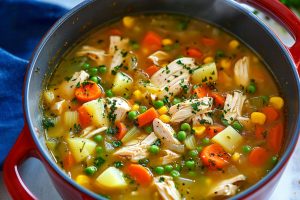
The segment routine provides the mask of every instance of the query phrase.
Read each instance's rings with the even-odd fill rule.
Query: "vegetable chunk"
[[[88,139],[82,138],[71,138],[67,139],[67,142],[74,158],[76,162],[79,162],[83,160],[88,156],[92,154],[93,154],[97,144],[95,142]]]
[[[102,188],[112,190],[117,190],[126,188],[128,185],[125,180],[124,178],[124,174],[118,169],[114,167],[110,167],[100,174],[96,180],[96,185],[97,185]]]

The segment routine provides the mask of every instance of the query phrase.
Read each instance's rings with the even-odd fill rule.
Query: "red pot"
[[[18,167],[22,162],[30,157],[36,157],[44,164],[56,188],[63,199],[100,199],[99,195],[85,189],[67,176],[55,163],[50,156],[44,142],[43,131],[40,125],[41,113],[39,109],[39,97],[43,88],[43,81],[59,61],[64,52],[83,34],[92,28],[109,20],[137,12],[150,12],[179,13],[201,19],[220,26],[244,40],[248,45],[261,55],[269,66],[270,70],[276,78],[285,100],[287,108],[287,122],[284,149],[281,158],[272,171],[256,184],[231,199],[266,199],[273,191],[296,145],[299,135],[299,128],[300,122],[299,118],[300,108],[299,104],[300,88],[299,78],[296,69],[300,64],[300,23],[296,16],[276,0],[242,0],[242,2],[250,4],[269,14],[286,28],[294,38],[296,42],[292,47],[285,47],[274,34],[253,14],[242,7],[237,2],[226,0],[154,0],[150,1],[144,0],[129,0],[125,1],[119,0],[100,0],[98,1],[86,1],[69,12],[54,25],[44,37],[37,48],[29,65],[24,86],[24,110],[26,123],[16,143],[10,152],[4,164],[4,180],[9,192],[14,199],[37,199],[28,189],[20,177]]]

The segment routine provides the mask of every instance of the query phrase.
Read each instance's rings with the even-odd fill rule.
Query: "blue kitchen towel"
[[[44,3],[42,1],[22,0],[1,0],[0,3],[0,82],[1,86],[0,91],[0,169],[2,168],[3,162],[9,151],[15,142],[24,124],[23,120],[22,101],[22,90],[25,72],[28,62],[33,51],[42,36],[58,18],[60,18],[66,11],[65,9],[56,5]]]

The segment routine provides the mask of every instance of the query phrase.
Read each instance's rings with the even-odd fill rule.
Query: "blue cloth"
[[[44,3],[40,1],[2,0],[0,2],[0,82],[1,86],[0,91],[0,168],[2,168],[3,162],[9,151],[15,142],[24,124],[23,120],[22,101],[22,90],[25,72],[28,62],[33,51],[42,36],[58,18],[62,16],[66,11],[65,9],[56,5]]]

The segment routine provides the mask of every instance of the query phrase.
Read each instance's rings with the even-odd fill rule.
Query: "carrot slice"
[[[217,134],[223,130],[224,130],[224,127],[220,125],[211,125],[213,126],[209,126],[207,129],[208,136],[211,138],[215,136]]]
[[[199,97],[197,98],[207,97],[205,96],[210,96],[210,92],[209,88],[205,85],[201,86],[200,86],[194,89],[193,92],[195,94]]]
[[[259,167],[265,164],[269,156],[269,155],[266,149],[261,147],[254,147],[250,153],[248,157],[248,161],[253,165]]]
[[[204,45],[207,46],[214,46],[216,44],[216,40],[212,38],[205,37],[204,36],[201,40]]]
[[[212,91],[211,95],[214,99],[215,105],[219,107],[222,107],[223,109],[225,101],[225,97],[224,97],[220,94],[213,92]]]
[[[149,169],[141,165],[137,164],[130,164],[127,168],[128,174],[138,183],[144,186],[145,186],[149,185],[152,181],[152,175]]]
[[[100,97],[102,92],[99,86],[95,83],[91,82],[88,82],[83,84],[78,88],[76,88],[75,92],[75,96],[79,101],[84,102],[90,101],[96,99]]]
[[[145,112],[139,115],[137,118],[139,126],[140,127],[142,127],[150,123],[156,118],[159,116],[156,110],[153,107],[149,109]]]
[[[115,28],[113,28],[109,30],[109,32],[111,35],[115,35],[120,36],[122,35],[122,33],[119,29]]]
[[[91,122],[91,117],[84,106],[82,106],[77,109],[79,116],[80,125],[83,127],[87,127]]]
[[[203,54],[202,53],[199,49],[195,48],[190,47],[192,48],[187,48],[186,51],[186,55],[194,58],[201,58]]]
[[[274,108],[270,106],[266,107],[265,106],[262,110],[262,112],[266,115],[267,121],[268,122],[272,122],[278,119],[279,117],[279,112]]]
[[[260,140],[265,139],[266,137],[267,131],[265,127],[257,125],[255,128],[255,137]]]
[[[204,165],[208,167],[209,169],[214,170],[221,169],[225,167],[225,166],[229,164],[229,161],[230,157],[219,144],[211,144],[211,145],[204,147],[204,148],[200,154],[199,154],[202,161]]]
[[[127,129],[124,123],[120,122],[116,122],[116,124],[118,131],[116,135],[116,138],[119,140],[121,140],[125,135],[127,131]]]
[[[283,124],[281,123],[279,123],[275,125],[269,130],[267,137],[267,141],[268,147],[276,153],[278,153],[280,150],[282,144],[283,136]]]
[[[64,169],[68,170],[72,169],[70,168],[75,164],[75,160],[71,152],[69,150],[64,157],[63,160],[63,165]]]
[[[150,77],[157,72],[160,68],[158,66],[154,65],[153,65],[149,67],[144,71],[150,76]]]
[[[147,32],[143,39],[142,44],[144,47],[149,49],[153,51],[157,51],[157,50],[161,49],[162,44],[162,40],[160,36],[160,35],[157,34],[157,33],[150,31],[148,32]]]

